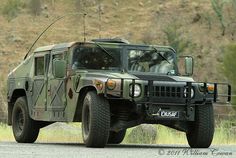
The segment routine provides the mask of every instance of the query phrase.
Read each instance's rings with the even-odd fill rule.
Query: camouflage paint
[[[92,42],[83,43],[75,42],[65,43],[37,48],[31,55],[11,72],[9,73],[8,80],[8,102],[11,103],[14,97],[13,94],[14,91],[20,89],[25,91],[27,96],[28,106],[31,118],[44,121],[66,121],[64,122],[78,121],[79,119],[74,117],[81,107],[81,100],[79,100],[79,95],[82,95],[81,90],[87,86],[96,90],[98,95],[104,95],[105,91],[108,94],[119,97],[121,86],[121,79],[125,79],[123,85],[123,93],[122,98],[126,100],[142,101],[144,98],[144,90],[142,91],[141,96],[133,99],[130,95],[130,84],[132,83],[132,79],[136,79],[136,83],[140,84],[143,90],[148,81],[140,80],[137,76],[124,72],[117,72],[115,73],[107,71],[93,71],[79,70],[75,71],[71,69],[72,63],[72,54],[75,47],[79,45],[91,45]],[[52,61],[53,55],[62,53],[63,58],[67,63],[67,74],[65,78],[56,79],[52,73]],[[44,67],[49,71],[43,75],[45,76],[34,76],[35,62],[35,58],[40,56],[50,57],[49,64]],[[193,82],[193,79],[189,77],[171,76],[166,77],[174,81],[175,82],[169,82],[163,81],[164,84],[174,85],[178,82]],[[140,45],[101,43],[106,47],[114,48],[121,47],[123,48],[128,47],[144,47],[144,45]],[[112,79],[116,81],[116,88],[113,90],[105,90],[107,79]],[[154,46],[160,49],[173,49],[169,47]],[[161,84],[162,82],[157,81],[153,84]],[[200,95],[199,100],[203,99]],[[26,88],[26,81],[28,85]]]

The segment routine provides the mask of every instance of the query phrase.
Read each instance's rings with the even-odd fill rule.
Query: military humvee
[[[201,83],[196,82],[190,77],[193,72],[193,58],[189,56],[177,58],[175,50],[171,47],[151,45],[144,45],[130,44],[127,40],[113,39],[99,39],[88,42],[76,42],[53,45],[38,48],[8,75],[8,124],[12,125],[14,136],[17,142],[22,143],[31,143],[36,141],[40,129],[54,122],[82,122],[82,134],[84,142],[87,147],[103,147],[107,144],[117,144],[121,143],[126,133],[126,129],[143,123],[154,124],[160,124],[185,132],[190,147],[206,148],[210,146],[213,138],[214,128],[213,102],[216,102],[218,97],[217,91],[218,83]],[[226,84],[228,90],[227,101],[230,101],[230,85]],[[181,58],[183,62],[179,68],[177,63]],[[186,70],[180,75],[180,67]]]

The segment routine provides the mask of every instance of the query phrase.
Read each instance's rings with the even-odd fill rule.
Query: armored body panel
[[[131,44],[125,40],[118,40],[100,39],[89,42],[73,42],[47,46],[38,48],[8,75],[8,124],[13,126],[13,132],[15,137],[18,142],[34,142],[37,138],[38,133],[40,128],[55,122],[82,122],[82,131],[85,144],[89,147],[103,147],[108,143],[120,143],[124,138],[126,129],[144,123],[161,124],[178,130],[186,132],[188,141],[191,147],[209,147],[213,138],[214,130],[214,119],[212,103],[218,101],[218,89],[219,85],[227,88],[226,101],[230,101],[231,86],[227,84],[196,82],[191,78],[193,71],[193,59],[189,56],[182,57],[184,62],[179,67],[177,62],[182,58],[177,56],[174,49],[170,47],[150,45],[139,45]],[[184,67],[182,77],[180,67]]]

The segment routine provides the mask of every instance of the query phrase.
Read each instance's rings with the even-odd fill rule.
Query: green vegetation
[[[14,18],[18,16],[16,15],[18,15],[23,4],[21,1],[22,0],[8,0],[6,4],[4,5],[2,10],[2,14],[7,17],[8,20],[12,20]]]
[[[180,55],[185,52],[186,49],[192,46],[192,42],[188,39],[183,38],[182,34],[184,34],[178,29],[182,26],[181,25],[173,21],[176,21],[174,20],[164,28],[163,31],[166,36],[167,40],[169,45],[173,47],[176,51],[178,55]]]
[[[30,0],[29,5],[30,13],[35,16],[36,16],[40,15],[42,10],[41,5],[41,0]]]
[[[163,45],[168,45],[169,43],[176,48],[179,53],[183,51],[189,55],[193,55],[198,66],[195,70],[195,79],[201,81],[208,77],[210,81],[221,81],[225,79],[222,75],[218,75],[218,70],[212,70],[211,65],[216,65],[220,63],[214,57],[219,54],[220,47],[234,41],[229,40],[236,40],[235,25],[235,20],[228,26],[230,18],[236,17],[232,3],[235,3],[235,0],[227,0],[233,2],[224,4],[224,18],[226,18],[227,30],[225,36],[219,37],[218,32],[221,32],[221,27],[216,27],[219,25],[218,18],[212,8],[211,1],[200,0],[196,2],[192,1],[162,1],[159,4],[154,1],[146,1],[142,0],[142,4],[134,0],[126,1],[115,1],[101,0],[101,21],[99,21],[99,2],[92,0],[78,0],[70,1],[62,0],[58,1],[54,0],[41,0],[41,5],[36,5],[35,15],[41,10],[40,14],[32,19],[32,15],[30,3],[35,2],[39,0],[8,0],[0,2],[1,14],[1,18],[0,57],[4,77],[13,67],[9,66],[20,61],[21,61],[27,50],[31,45],[36,36],[55,18],[66,14],[75,11],[83,12],[83,8],[89,14],[86,19],[86,39],[90,40],[99,37],[99,33],[104,38],[122,37],[127,39],[132,43],[141,43]],[[83,18],[71,18],[71,17],[59,22],[43,35],[42,39],[38,41],[35,47],[57,43],[70,41],[83,40]],[[14,21],[8,22],[7,19],[8,15],[13,15],[17,16]],[[21,38],[20,42],[10,39],[11,33],[17,38]],[[196,15],[200,15],[198,20],[193,23],[193,20]],[[196,48],[191,49],[191,44],[196,44]],[[207,72],[211,72],[211,77],[206,75]],[[101,31],[99,31],[99,24],[101,24]],[[209,50],[208,56],[204,53]],[[180,28],[176,23],[182,24]],[[170,20],[177,17],[176,21]],[[227,16],[229,11],[231,16]],[[2,51],[5,55],[1,55]]]
[[[225,35],[226,25],[224,20],[223,9],[225,1],[221,0],[211,0],[212,7],[218,18],[220,22],[222,31],[222,36],[223,36]]]
[[[235,8],[235,12],[236,10],[236,1],[234,0],[232,0],[234,8]]]
[[[152,144],[187,144],[187,140],[185,136],[185,133],[169,128],[166,127],[161,125],[154,125],[157,129],[157,133],[156,140],[150,142],[150,141],[148,140],[143,142],[149,142]],[[127,137],[131,131],[132,129],[132,128],[128,130],[125,138],[123,142],[125,144],[130,144],[129,139],[127,139]],[[138,142],[141,144],[144,143],[142,142]]]
[[[41,15],[40,14],[42,10],[41,0],[30,0],[30,1],[26,3],[25,1],[19,0],[8,0],[5,4],[2,9],[2,13],[8,20],[9,21],[17,17],[20,12],[24,7],[25,9],[26,4],[27,4],[31,14],[35,16]]]
[[[5,96],[7,95],[7,82],[5,78],[5,76],[1,76],[0,78],[2,85],[0,85],[2,95]]]
[[[223,50],[224,57],[223,60],[223,72],[225,75],[229,80],[233,86],[232,93],[233,94],[235,94],[236,90],[235,86],[236,84],[236,70],[235,72],[236,64],[235,60],[236,58],[236,44],[230,44],[232,45],[227,45]],[[236,107],[236,97],[232,97],[232,105],[233,105],[235,109]]]
[[[82,136],[81,132],[80,123],[73,123],[68,126],[67,125],[64,129],[52,128],[44,128],[40,130],[40,134],[38,140],[37,138],[37,142],[63,142],[78,143],[82,143]],[[218,123],[217,123],[214,137],[213,141],[213,145],[216,144],[236,144],[236,140],[235,133],[236,135],[235,121],[222,121]],[[159,125],[157,125],[157,135],[156,140],[152,141],[152,144],[165,144],[187,144],[187,140],[185,136],[185,133],[177,131],[173,129],[169,128]],[[12,132],[11,127],[4,124],[0,124],[0,141],[15,141]],[[130,143],[127,137],[129,135],[133,128],[129,128],[127,132],[124,141],[121,143],[125,144],[129,144]],[[143,142],[139,142],[140,144],[144,144]],[[60,132],[57,131],[60,130]]]
[[[212,28],[212,22],[213,18],[212,17],[209,13],[210,12],[206,12],[202,14],[203,18],[206,22],[208,26],[208,30],[211,30]]]
[[[223,37],[226,33],[226,28],[233,36],[235,33],[235,21],[236,1],[234,0],[211,0],[212,8],[216,15],[218,20],[219,20],[221,27],[222,35]]]
[[[11,127],[6,125],[7,124],[0,123],[0,134],[1,132],[0,137],[0,141],[14,141],[13,133],[12,132]]]

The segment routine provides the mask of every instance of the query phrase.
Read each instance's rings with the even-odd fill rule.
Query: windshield
[[[176,74],[177,69],[175,65],[175,56],[173,52],[169,50],[159,50],[155,48],[156,49],[151,50],[133,49],[129,49],[128,52],[128,67],[129,71],[134,72],[147,72],[163,74]]]
[[[107,47],[99,46],[95,44],[87,46],[79,46],[79,47],[75,49],[73,56],[72,65],[72,69],[86,69],[105,70],[120,70],[121,65],[120,58],[120,48],[111,48]]]

